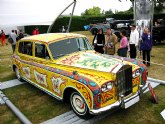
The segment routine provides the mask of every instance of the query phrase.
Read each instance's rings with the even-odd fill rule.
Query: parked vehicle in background
[[[121,107],[125,109],[128,108],[140,100],[140,96],[142,92],[142,86],[146,85],[147,76],[147,72],[146,67],[140,60],[136,60],[115,56],[113,56],[96,53],[93,49],[88,40],[85,36],[76,34],[68,33],[51,33],[49,34],[45,34],[35,35],[23,38],[17,42],[15,52],[12,57],[13,69],[15,72],[18,80],[25,80],[40,89],[59,100],[67,101],[71,103],[70,104],[74,112],[79,116],[83,118],[89,118],[91,114],[95,115],[105,111],[113,109],[115,107]]]
[[[102,28],[104,33],[105,33],[107,28],[111,28],[113,33],[117,36],[120,41],[120,31],[124,29],[126,30],[127,34],[127,36],[129,36],[131,31],[130,29],[130,25],[131,25],[133,24],[133,20],[116,20],[112,18],[109,20],[108,19],[106,23],[102,23],[92,24],[91,23],[90,28],[88,28],[93,35],[97,33],[98,31],[98,29]]]
[[[105,33],[107,28],[110,28],[110,25],[108,25],[114,21],[116,20],[113,18],[106,18],[106,21],[102,23],[95,23],[88,25],[84,26],[85,30],[91,30],[89,31],[93,34],[91,35],[96,35],[94,34],[98,33],[99,28],[100,29],[103,29],[104,34]]]
[[[131,31],[130,27],[133,23],[133,20],[117,20],[113,21],[111,24],[110,22],[110,27],[112,30],[112,32],[118,37],[119,41],[121,37],[120,35],[120,31],[124,29],[125,30],[126,30],[127,35],[125,36],[129,37]]]
[[[162,26],[153,26],[152,35],[153,39],[153,43],[154,45],[159,44],[161,44],[161,41],[165,40],[165,25],[160,25]]]
[[[94,34],[95,36],[96,32],[97,34],[99,29],[103,29],[104,34],[105,33],[107,28],[111,28],[110,27],[109,23],[98,23],[96,24],[92,24],[90,25],[91,29],[90,27],[90,32],[91,32],[93,36]]]

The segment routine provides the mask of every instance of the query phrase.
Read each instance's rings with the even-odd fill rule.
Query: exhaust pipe
[[[23,124],[32,124],[32,122],[31,122],[26,118],[24,114],[20,112],[18,108],[6,97],[4,93],[0,90],[0,97],[6,104],[13,112],[20,120]]]

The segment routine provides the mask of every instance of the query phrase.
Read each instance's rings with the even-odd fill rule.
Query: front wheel
[[[22,82],[23,80],[21,77],[20,73],[18,68],[16,66],[15,70],[16,76],[18,80]]]
[[[89,115],[89,110],[87,105],[83,97],[77,92],[73,92],[70,97],[70,103],[73,110],[77,115],[81,118],[87,119],[91,117],[90,113]]]

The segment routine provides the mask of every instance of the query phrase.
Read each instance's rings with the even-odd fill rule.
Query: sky
[[[132,4],[129,0],[125,1],[127,0],[122,0],[122,2],[120,2],[117,0],[77,0],[77,5],[75,10],[75,14],[79,15],[86,10],[86,9],[91,8],[94,6],[98,6],[99,7],[103,10],[108,11],[106,10],[112,9],[113,12],[115,12],[115,10],[121,11],[128,10],[131,6]]]
[[[13,22],[13,26],[19,23],[20,25],[21,23],[25,25],[38,22],[42,23],[51,22],[57,17],[62,10],[72,2],[74,1],[72,0],[0,0],[0,26],[3,25],[7,25],[5,24],[11,25]],[[76,6],[74,15],[79,15],[87,9],[94,7],[92,6],[97,6],[101,8],[101,9],[105,11],[111,9],[112,9],[113,12],[115,12],[115,10],[121,11],[128,10],[131,6],[131,2],[128,0],[122,0],[122,2],[120,2],[117,0],[77,0],[77,4]],[[71,8],[65,13],[66,14],[72,13],[71,12]]]

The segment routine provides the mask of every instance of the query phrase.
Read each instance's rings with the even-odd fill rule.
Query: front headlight
[[[141,75],[141,69],[138,69],[136,70],[132,73],[132,77],[135,78]]]
[[[101,88],[102,92],[104,92],[108,91],[112,89],[113,85],[111,82],[109,82],[107,83],[102,85]]]

